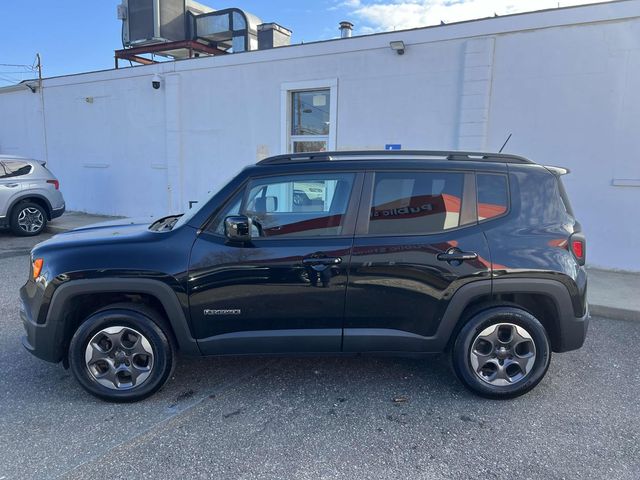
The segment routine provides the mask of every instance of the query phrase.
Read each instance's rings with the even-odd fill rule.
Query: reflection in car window
[[[477,174],[478,220],[486,220],[497,217],[506,213],[508,206],[508,199],[507,180],[504,175],[486,174]]]
[[[460,173],[428,172],[378,172],[375,176],[373,203],[371,208],[368,234],[428,234],[459,227],[464,175]]]
[[[30,173],[32,167],[28,163],[17,161],[4,161],[2,164],[3,168],[0,168],[0,178],[6,178],[22,176],[26,175]]]
[[[254,180],[248,188],[242,213],[252,218],[257,230],[257,236],[265,237],[304,236],[326,236],[341,235],[355,174],[333,174],[297,175]]]

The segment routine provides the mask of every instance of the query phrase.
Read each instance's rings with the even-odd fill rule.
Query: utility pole
[[[41,56],[38,52],[36,55],[37,64],[36,66],[38,73],[38,90],[40,97],[41,111],[43,135],[44,151],[44,161],[48,163],[48,144],[46,127],[45,106],[43,85]]]
[[[38,86],[41,91],[42,89],[42,71],[41,58],[39,53],[37,53],[36,56],[37,61],[38,79]]]

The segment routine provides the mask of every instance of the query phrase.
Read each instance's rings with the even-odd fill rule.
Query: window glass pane
[[[414,172],[392,173],[380,172],[375,175],[373,202],[370,215],[369,234],[429,234],[459,227],[464,174],[455,173],[433,172]]]
[[[505,175],[477,174],[477,181],[478,211],[478,220],[484,220],[496,217],[505,213],[508,208],[508,198],[507,181]]]
[[[327,141],[299,141],[293,140],[293,153],[323,152],[327,150]]]
[[[3,161],[4,168],[0,168],[0,177],[5,178],[12,177],[16,177],[26,175],[30,173],[32,167],[28,164],[24,162],[14,161]]]
[[[321,90],[292,93],[292,116],[291,121],[292,129],[291,133],[293,136],[304,135],[328,135],[330,123],[330,90]]]
[[[249,187],[243,213],[252,218],[257,228],[257,236],[267,237],[278,236],[316,236],[341,235],[354,178],[354,174],[331,174],[327,175],[301,176],[302,175],[255,180]]]

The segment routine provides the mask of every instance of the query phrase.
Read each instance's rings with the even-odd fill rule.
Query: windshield
[[[200,211],[203,206],[207,204],[210,198],[218,192],[211,193],[211,191],[205,199],[199,201],[193,204],[191,208],[181,215],[172,227],[172,228],[178,228],[186,224]]]
[[[179,228],[184,225],[191,221],[192,218],[201,210],[203,206],[207,204],[211,198],[215,195],[234,178],[237,176],[237,172],[225,180],[219,183],[218,182],[219,187],[211,190],[201,198],[196,201],[197,202],[192,202],[192,208],[189,208],[177,221],[171,228]]]

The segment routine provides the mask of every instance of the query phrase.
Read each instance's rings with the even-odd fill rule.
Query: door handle
[[[445,252],[437,255],[437,260],[441,261],[454,262],[461,262],[469,260],[474,260],[478,258],[478,254],[474,252],[464,252],[459,249],[454,247],[449,249]]]
[[[318,265],[337,265],[343,262],[341,257],[321,257],[319,258],[311,257],[309,258],[304,258],[301,262],[305,265],[311,266]]]
[[[15,183],[13,184],[3,184],[5,187],[10,188],[15,188],[19,186],[19,184]]]

